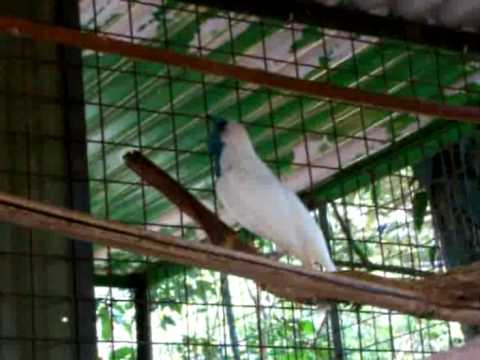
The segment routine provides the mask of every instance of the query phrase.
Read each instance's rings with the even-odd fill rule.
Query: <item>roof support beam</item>
[[[439,26],[428,25],[399,18],[374,15],[360,11],[337,6],[326,6],[311,0],[276,1],[268,0],[262,1],[250,0],[236,1],[214,0],[180,0],[189,3],[213,7],[224,10],[277,19],[287,22],[292,21],[322,27],[379,37],[383,37],[457,51],[469,51],[475,53],[480,53],[480,35],[472,32],[458,31]]]
[[[38,41],[53,42],[85,49],[122,55],[127,57],[182,67],[195,71],[216,76],[227,77],[271,88],[322,99],[326,98],[356,105],[380,108],[392,111],[418,114],[446,119],[480,123],[480,107],[451,106],[409,97],[398,97],[391,95],[374,93],[352,88],[346,88],[329,84],[325,82],[317,82],[294,78],[265,71],[218,62],[197,56],[178,53],[168,49],[148,47],[80,31],[33,22],[11,17],[0,17],[0,31],[16,36],[27,37]]]

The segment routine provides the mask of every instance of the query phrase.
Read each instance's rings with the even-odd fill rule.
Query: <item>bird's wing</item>
[[[218,179],[216,187],[218,197],[226,209],[236,220],[239,224],[254,233],[273,242],[278,246],[280,251],[288,251],[291,246],[290,242],[295,241],[294,236],[294,231],[290,214],[288,199],[280,184],[275,178],[266,176],[265,177],[253,176],[240,172],[230,171]]]

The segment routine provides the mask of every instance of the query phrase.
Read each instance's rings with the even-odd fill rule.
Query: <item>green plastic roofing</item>
[[[211,199],[212,173],[206,146],[208,133],[205,114],[209,112],[226,118],[245,122],[259,154],[287,179],[292,178],[301,167],[293,165],[293,149],[304,141],[306,130],[309,139],[323,139],[324,147],[313,151],[321,165],[322,156],[336,151],[348,161],[342,161],[343,168],[396,142],[433,120],[371,108],[360,109],[350,105],[288,95],[229,79],[207,76],[187,70],[154,63],[136,62],[118,56],[84,52],[84,80],[92,211],[96,215],[131,223],[162,223],[173,209],[169,201],[152,189],[142,190],[135,175],[124,166],[121,157],[126,151],[140,147],[148,157],[203,199]],[[466,94],[455,90],[444,92],[440,87],[463,86],[462,81],[478,71],[478,63],[456,54],[388,40],[369,38],[297,25],[295,32],[279,23],[240,16],[228,20],[223,13],[201,8],[196,14],[193,6],[182,5],[176,10],[176,2],[170,1],[167,9],[132,3],[130,17],[126,2],[98,0],[96,11],[81,3],[83,27],[116,36],[130,36],[132,28],[136,42],[154,46],[168,46],[177,51],[199,54],[198,45],[202,46],[201,55],[213,60],[232,63],[232,51],[235,55],[235,64],[263,68],[266,64],[271,71],[293,76],[298,72],[302,78],[314,81],[328,81],[332,84],[399,96],[412,96],[455,104],[478,103],[479,93]],[[374,151],[348,154],[348,141],[364,141],[379,143]],[[406,165],[425,155],[410,151]],[[332,169],[331,174],[319,182],[325,182],[332,176],[339,176],[338,170]],[[280,61],[299,62],[298,68]],[[265,51],[270,59],[263,61]]]

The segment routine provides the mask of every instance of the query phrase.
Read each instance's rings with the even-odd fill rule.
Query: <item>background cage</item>
[[[478,260],[478,176],[477,126],[435,117],[306,96],[172,66],[87,50],[81,51],[2,35],[1,66],[2,89],[1,136],[6,151],[2,163],[2,190],[85,211],[97,216],[192,240],[205,239],[205,232],[154,188],[142,182],[123,162],[124,153],[138,149],[208,206],[222,215],[215,197],[212,164],[206,149],[211,126],[205,116],[210,113],[245,124],[260,156],[308,204],[327,237],[336,264],[343,269],[360,269],[390,277],[417,278]],[[102,359],[425,359],[435,352],[460,344],[477,330],[437,320],[420,319],[372,306],[335,305],[325,326],[319,331],[315,307],[285,301],[266,292],[251,281],[206,270],[181,266],[115,249],[57,237],[50,234],[2,224],[0,315],[0,358],[94,358],[95,348]],[[480,97],[478,56],[468,48],[479,35],[442,29],[450,35],[444,40],[413,37],[408,31],[384,37],[373,24],[357,28],[333,18],[317,23],[305,17],[279,18],[274,9],[269,17],[257,7],[258,15],[212,7],[181,1],[85,0],[68,6],[52,0],[38,6],[25,1],[0,7],[3,13],[75,28],[129,42],[183,53],[297,78],[381,94],[432,101],[439,104],[477,106]],[[270,243],[246,235],[266,252],[273,250]]]

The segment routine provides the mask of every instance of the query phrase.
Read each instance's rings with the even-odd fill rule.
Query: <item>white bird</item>
[[[257,155],[246,130],[240,123],[216,119],[210,116],[215,125],[210,138],[209,149],[215,161],[216,183],[216,193],[228,216],[232,218],[243,227],[263,238],[272,241],[276,246],[279,252],[291,255],[299,259],[306,268],[313,269],[319,264],[327,271],[337,271],[332,260],[323,234],[310,213],[295,193],[284,185],[280,181]]]

